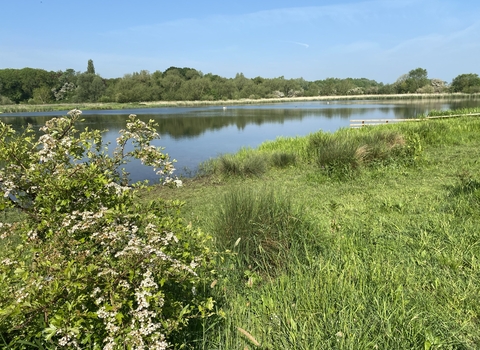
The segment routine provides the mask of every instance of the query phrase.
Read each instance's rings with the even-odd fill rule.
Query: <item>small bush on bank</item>
[[[11,105],[15,103],[7,97],[5,96],[0,95],[0,105]]]

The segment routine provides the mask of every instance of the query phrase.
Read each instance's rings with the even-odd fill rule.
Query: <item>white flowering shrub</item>
[[[180,185],[180,181],[170,177],[174,169],[166,154],[150,144],[157,136],[152,122],[144,123],[131,114],[126,129],[120,132],[115,151],[111,157],[102,143],[100,131],[79,131],[74,128],[82,112],[74,110],[66,117],[52,119],[40,130],[44,133],[38,139],[30,127],[19,135],[10,127],[0,122],[0,210],[14,206],[26,214],[22,222],[0,223],[0,348],[19,349],[41,348],[50,349],[164,349],[180,345],[189,338],[183,333],[195,320],[204,319],[212,313],[213,301],[201,288],[213,263],[208,257],[210,237],[184,223],[179,216],[180,203],[159,201],[140,205],[133,199],[140,184],[128,187],[127,174],[121,171],[122,165],[131,158],[141,159],[143,163],[152,166],[165,182]],[[127,152],[127,144],[134,146]]]

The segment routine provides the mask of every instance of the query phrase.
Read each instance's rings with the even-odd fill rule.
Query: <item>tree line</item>
[[[8,104],[29,103],[33,104],[87,102],[115,102],[119,103],[149,101],[208,101],[238,99],[280,98],[285,97],[384,94],[427,93],[455,92],[470,93],[480,92],[480,77],[473,73],[459,75],[449,84],[441,79],[429,79],[427,69],[417,68],[401,76],[393,84],[385,84],[365,78],[328,78],[323,80],[307,81],[303,78],[287,79],[282,76],[275,78],[265,78],[261,77],[249,78],[238,72],[234,78],[226,78],[211,73],[205,74],[193,68],[186,68],[171,67],[162,72],[158,70],[152,73],[145,70],[124,75],[120,78],[105,79],[95,72],[93,61],[89,59],[86,72],[77,72],[72,69],[57,72],[34,68],[12,69],[0,69],[0,104]]]

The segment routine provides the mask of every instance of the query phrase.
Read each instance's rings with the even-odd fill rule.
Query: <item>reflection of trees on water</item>
[[[370,105],[343,107],[333,105],[328,108],[311,109],[307,108],[263,108],[259,109],[249,108],[230,108],[214,115],[183,115],[182,118],[174,117],[157,119],[159,126],[158,130],[162,134],[167,134],[174,138],[196,137],[208,131],[213,131],[228,127],[235,126],[242,131],[247,125],[252,124],[258,125],[275,123],[282,124],[288,121],[301,120],[305,118],[344,119],[366,119],[374,115],[379,119],[378,112],[383,115],[379,118],[395,118],[400,119],[415,118],[433,109],[454,109],[478,106],[478,101],[461,101],[451,105],[444,102],[433,101],[431,102],[420,102],[409,104],[402,104],[391,106],[374,106]],[[154,115],[148,117],[156,119]]]
[[[277,105],[272,107],[264,106],[257,108],[253,106],[243,107],[230,107],[226,110],[220,109],[207,109],[191,111],[184,114],[139,114],[138,117],[142,120],[154,119],[159,125],[158,130],[160,134],[166,134],[176,139],[197,137],[208,131],[216,131],[228,127],[234,126],[242,130],[250,124],[259,125],[276,123],[282,124],[288,121],[301,120],[305,118],[343,119],[406,118],[414,118],[435,109],[455,109],[478,106],[479,102],[475,100],[439,101],[417,101],[398,103],[385,103],[377,101],[362,101],[362,103],[334,104],[320,108],[312,108],[308,104],[304,109],[301,103],[285,108]],[[104,114],[100,111],[96,114],[83,115],[84,121],[80,127],[88,127],[92,129],[108,130],[116,132],[124,127],[128,116],[128,111],[124,114]],[[9,117],[0,117],[2,121],[12,125],[15,130],[21,130],[30,123],[38,133],[39,127],[53,116],[11,116]]]
[[[159,124],[158,131],[162,134],[167,134],[174,138],[195,137],[200,135],[207,131],[213,131],[222,129],[228,127],[234,126],[241,130],[245,129],[248,125],[252,124],[260,126],[264,124],[282,124],[288,121],[300,120],[313,117],[330,119],[335,118],[347,119],[354,115],[363,114],[369,110],[352,108],[320,109],[313,110],[309,109],[239,109],[227,109],[224,113],[210,116],[191,116],[187,115],[180,118],[176,117],[156,119]]]
[[[330,119],[335,118],[348,119],[355,115],[362,115],[369,112],[370,108],[347,108],[309,109],[296,108],[286,109],[275,108],[275,109],[232,108],[225,110],[211,110],[195,113],[163,115],[143,114],[137,116],[142,120],[154,119],[159,125],[157,129],[160,134],[167,134],[175,138],[196,137],[208,131],[220,130],[227,127],[235,126],[242,131],[248,124],[254,124],[260,126],[266,123],[275,123],[282,124],[287,121],[300,120],[304,118],[323,118]],[[100,114],[83,116],[84,121],[81,126],[110,131],[118,130],[124,127],[128,115],[104,115]],[[53,117],[2,117],[3,121],[12,125],[14,129],[20,130],[30,124],[36,130],[48,120]]]

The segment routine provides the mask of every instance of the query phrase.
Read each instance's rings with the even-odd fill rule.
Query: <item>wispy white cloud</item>
[[[289,43],[305,47],[305,48],[309,48],[310,45],[305,43],[294,41],[284,41],[282,42]]]
[[[167,28],[194,28],[215,27],[222,30],[229,28],[244,28],[278,26],[288,26],[290,23],[299,22],[305,25],[309,22],[317,22],[321,19],[328,19],[343,22],[353,23],[370,16],[374,7],[372,4],[382,3],[382,1],[367,1],[351,4],[344,4],[317,6],[279,8],[248,13],[239,15],[215,15],[198,18],[181,18],[170,21],[162,22],[155,24],[126,27],[128,31],[150,34],[165,30]],[[109,34],[119,34],[122,32],[117,31],[113,31]]]
[[[480,21],[478,21],[461,29],[447,34],[439,34],[435,33],[411,38],[405,40],[384,52],[389,56],[401,54],[401,53],[410,54],[429,53],[432,55],[438,55],[440,56],[447,51],[454,51],[458,49],[458,47],[467,44],[470,46],[475,46],[480,48]]]

